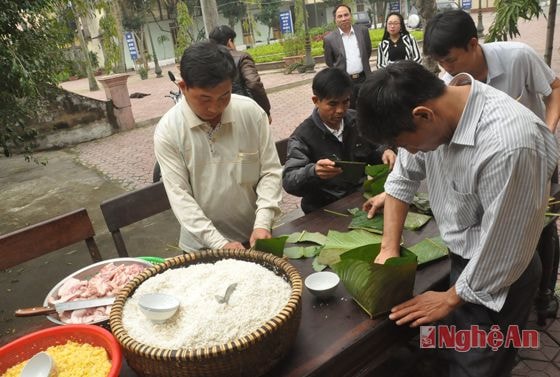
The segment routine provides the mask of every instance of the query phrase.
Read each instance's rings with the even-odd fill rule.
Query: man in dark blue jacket
[[[349,109],[350,98],[352,91],[352,82],[347,73],[335,68],[327,68],[316,74],[312,85],[313,93],[312,100],[316,107],[310,116],[299,125],[289,139],[287,160],[283,172],[283,187],[290,194],[302,197],[301,208],[306,213],[322,207],[343,197],[357,190],[365,178],[364,172],[358,180],[350,179],[348,174],[342,175],[342,168],[335,166],[335,161],[355,161],[373,164],[387,163],[392,168],[396,157],[395,153],[385,145],[372,144],[361,137],[356,124],[356,112]]]

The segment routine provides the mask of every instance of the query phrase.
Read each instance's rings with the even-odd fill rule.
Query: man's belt
[[[351,74],[350,75],[351,79],[355,79],[354,80],[359,78],[363,76],[364,76],[364,72],[359,72],[361,73]]]

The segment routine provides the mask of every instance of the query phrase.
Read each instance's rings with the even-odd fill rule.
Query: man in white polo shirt
[[[423,46],[424,54],[432,57],[445,69],[446,73],[443,78],[446,83],[450,82],[454,75],[463,72],[469,73],[476,79],[506,93],[530,109],[545,122],[550,130],[554,133],[560,116],[560,80],[556,75],[535,52],[531,47],[519,42],[498,42],[479,44],[476,27],[470,15],[461,10],[439,13],[429,21],[425,29]]]
[[[199,42],[185,49],[180,66],[182,80],[179,84],[184,98],[165,114],[158,123],[154,135],[155,154],[161,168],[163,182],[173,211],[181,226],[179,246],[185,251],[212,248],[236,249],[255,244],[257,239],[271,238],[271,227],[275,216],[280,212],[279,205],[281,198],[281,167],[271,134],[266,113],[257,103],[248,97],[232,94],[232,83],[238,71],[229,50],[224,46],[209,42]]]
[[[339,4],[334,7],[333,14],[337,29],[326,36],[323,42],[325,62],[327,66],[337,68],[342,70],[349,74],[353,82],[353,90],[350,102],[350,108],[354,109],[357,96],[361,83],[365,81],[366,77],[371,71],[369,60],[372,51],[372,47],[368,29],[358,25],[352,25],[352,17],[351,10],[348,5],[343,4]]]

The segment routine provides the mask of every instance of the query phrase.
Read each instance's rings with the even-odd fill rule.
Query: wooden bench
[[[12,267],[45,254],[49,253],[85,240],[91,259],[95,262],[102,260],[101,256],[94,238],[95,233],[86,209],[82,208],[15,231],[4,235],[0,235],[0,270]]]
[[[134,191],[125,193],[116,197],[102,202],[100,206],[103,215],[107,226],[110,231],[118,253],[119,257],[125,257],[129,256],[120,228],[127,226],[167,210],[171,208],[163,183],[160,181]]]

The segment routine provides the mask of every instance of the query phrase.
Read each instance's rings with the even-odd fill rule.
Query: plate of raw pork
[[[119,290],[137,275],[152,264],[144,260],[135,258],[117,258],[99,262],[88,266],[73,273],[65,278],[52,288],[45,298],[43,305],[47,306],[57,303],[80,300],[87,300],[112,296],[116,296]],[[98,324],[108,320],[111,306],[82,309],[57,313],[47,316],[49,320],[58,324]]]

